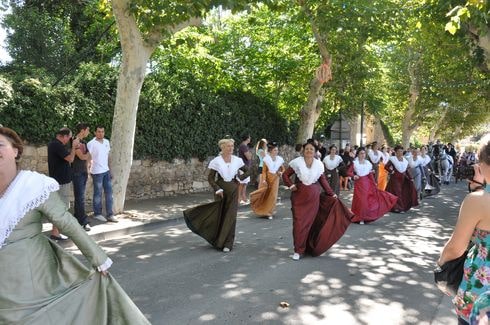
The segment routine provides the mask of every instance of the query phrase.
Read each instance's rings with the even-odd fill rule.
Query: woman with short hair
[[[249,169],[244,163],[242,159],[233,155],[234,145],[234,140],[226,138],[218,142],[221,151],[219,155],[210,162],[208,168],[208,182],[215,192],[215,202],[210,203],[198,206],[183,211],[186,224],[193,232],[207,240],[213,247],[224,252],[229,252],[233,247],[235,235],[236,222],[238,207],[238,179],[242,180],[249,177]]]

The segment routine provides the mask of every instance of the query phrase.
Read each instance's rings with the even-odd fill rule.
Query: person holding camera
[[[64,127],[59,130],[52,141],[48,143],[47,149],[48,151],[48,164],[49,176],[55,179],[60,184],[59,191],[60,197],[69,210],[70,204],[70,193],[71,189],[70,187],[72,180],[72,173],[70,165],[73,161],[80,142],[77,138],[72,141],[72,131],[68,128]],[[57,227],[53,225],[50,238],[54,240],[65,240],[68,238],[60,233]],[[71,142],[71,146],[70,150],[67,149],[67,145]]]
[[[457,222],[453,233],[448,241],[445,245],[441,254],[437,262],[438,266],[462,256],[465,251],[471,242],[473,245],[469,250],[464,265],[464,274],[456,295],[453,300],[455,306],[459,324],[468,324],[469,318],[473,304],[480,294],[490,290],[490,186],[486,185],[483,190],[473,192],[467,195],[461,205]],[[490,180],[490,136],[486,136],[483,141],[479,153],[480,171],[485,181]]]

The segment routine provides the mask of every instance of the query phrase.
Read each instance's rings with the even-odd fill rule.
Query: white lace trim
[[[284,161],[282,157],[280,156],[276,156],[276,158],[274,161],[270,155],[266,155],[268,156],[264,157],[263,161],[267,166],[269,170],[269,172],[274,173],[276,173],[280,168],[283,165]]]
[[[303,157],[299,157],[292,160],[288,165],[293,169],[300,180],[304,185],[310,185],[316,183],[321,176],[324,172],[324,164],[320,160],[314,159],[311,167],[309,169],[306,165],[306,163]]]
[[[323,160],[323,162],[328,170],[332,170],[336,168],[343,162],[342,158],[338,155],[335,155],[333,159],[332,159],[330,155],[327,155]]]
[[[106,271],[112,266],[113,262],[109,257],[108,257],[105,262],[101,265],[97,267],[97,271],[101,272],[105,272]]]
[[[392,156],[391,158],[390,156],[390,160],[397,171],[404,174],[407,169],[408,165],[408,161],[403,157],[403,160],[401,161],[400,162],[396,156]]]
[[[364,160],[361,164],[357,158],[354,161],[354,170],[357,176],[358,175],[360,177],[366,176],[366,175],[370,174],[373,168],[371,162],[367,160]]]
[[[6,241],[16,226],[28,212],[38,207],[48,199],[51,193],[59,190],[59,185],[54,179],[38,173],[30,171],[20,171],[5,193],[0,199],[0,248],[5,245]]]
[[[230,163],[225,162],[221,155],[219,155],[212,160],[209,164],[208,168],[216,171],[220,174],[224,181],[229,182],[235,177],[238,171],[244,164],[242,159],[236,156],[232,155]]]

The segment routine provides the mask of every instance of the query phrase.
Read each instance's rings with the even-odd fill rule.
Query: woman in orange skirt
[[[385,191],[388,181],[389,174],[387,170],[384,167],[388,162],[390,155],[386,146],[382,146],[381,151],[382,153],[381,158],[379,162],[378,175],[377,185],[378,189]]]
[[[263,181],[259,185],[259,189],[251,193],[250,196],[251,207],[255,214],[272,219],[275,211],[278,193],[279,183],[281,176],[285,169],[283,165],[284,161],[282,157],[278,155],[278,148],[277,143],[273,142],[268,145],[269,154],[264,157],[263,161],[262,176],[259,178]]]

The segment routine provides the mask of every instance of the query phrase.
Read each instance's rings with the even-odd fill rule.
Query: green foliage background
[[[217,141],[228,134],[238,141],[243,133],[251,134],[253,142],[262,137],[284,144],[291,142],[296,129],[290,130],[287,122],[278,112],[277,108],[265,99],[243,91],[220,90],[212,91],[204,84],[196,80],[191,72],[170,75],[170,71],[161,71],[160,73],[150,74],[145,81],[140,100],[134,151],[134,158],[162,159],[169,161],[175,158],[187,158],[196,157],[203,159],[218,152]],[[0,103],[0,123],[17,131],[22,138],[33,144],[45,144],[53,137],[56,130],[64,126],[74,129],[77,123],[82,122],[89,123],[93,130],[96,125],[105,125],[107,134],[110,138],[118,71],[106,64],[83,64],[71,83],[53,87],[36,79],[27,79],[13,83],[6,80],[0,81],[0,93],[5,95]]]

